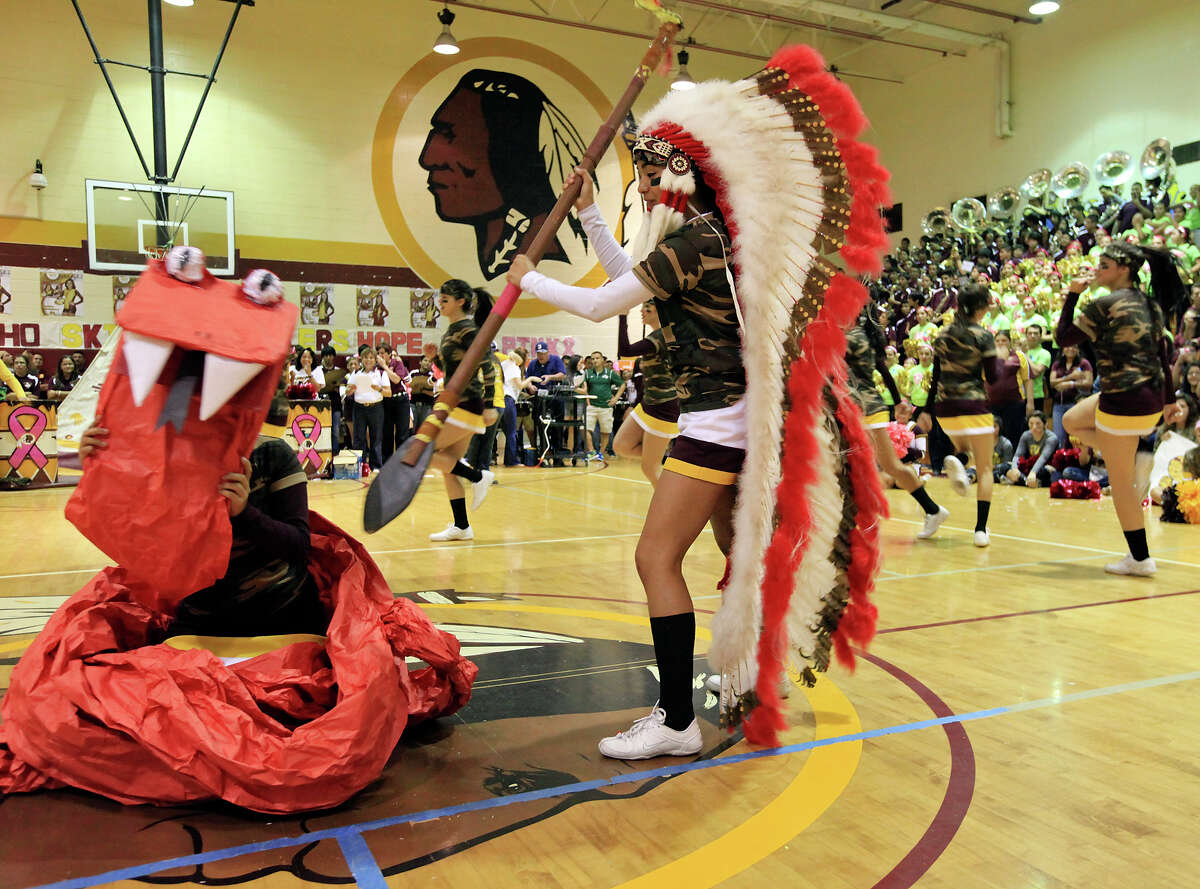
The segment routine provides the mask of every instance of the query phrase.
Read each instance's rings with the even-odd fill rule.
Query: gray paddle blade
[[[409,505],[422,481],[435,449],[431,443],[423,449],[415,465],[410,465],[402,461],[403,449],[393,454],[370,484],[365,500],[363,514],[364,529],[368,533],[374,533],[399,516]]]

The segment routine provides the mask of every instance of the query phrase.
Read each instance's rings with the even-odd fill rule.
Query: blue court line
[[[363,889],[388,889],[385,879],[373,855],[360,832],[355,831],[338,835],[338,842],[356,884]]]
[[[253,843],[122,868],[98,874],[34,886],[28,889],[84,889],[124,879],[134,879],[166,870],[203,864],[271,850],[308,844],[327,839],[337,839],[359,885],[365,889],[384,889],[383,877],[361,834],[365,832],[405,824],[412,824],[586,791],[802,752],[842,743],[862,741],[956,723],[975,721],[1009,713],[1014,713],[1200,679],[1199,670],[955,715],[907,723],[796,744],[753,751],[715,759],[689,762],[506,796],[478,800],[461,804]]]

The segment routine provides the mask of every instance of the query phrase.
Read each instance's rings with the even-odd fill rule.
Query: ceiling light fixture
[[[1060,7],[1060,3],[1055,0],[1038,0],[1030,5],[1028,9],[1029,13],[1035,15],[1047,15],[1058,11]]]
[[[434,52],[445,55],[452,55],[460,52],[460,48],[449,27],[457,16],[446,7],[436,14],[442,25],[442,31],[435,41],[433,48]]]
[[[684,49],[680,49],[678,53],[678,70],[676,76],[670,84],[670,89],[678,91],[694,89],[697,85],[688,71],[687,67],[689,59],[689,53]]]
[[[165,0],[169,5],[181,7],[190,7],[194,5],[194,0]]]

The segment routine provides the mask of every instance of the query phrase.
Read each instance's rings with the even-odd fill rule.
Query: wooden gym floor
[[[746,743],[716,730],[714,702],[701,689],[707,662],[698,656],[696,700],[707,748],[689,772],[660,771],[680,759],[625,764],[600,758],[595,740],[642,714],[654,702],[653,656],[632,554],[651,490],[628,460],[600,469],[509,469],[476,516],[473,544],[431,544],[426,537],[450,519],[440,479],[429,478],[409,511],[384,531],[365,540],[396,593],[421,601],[435,622],[453,628],[482,669],[473,700],[458,716],[408,733],[382,778],[337,811],[292,818],[257,816],[216,804],[174,808],[127,807],[69,789],[0,800],[0,888],[163,884],[358,885],[366,887],[819,887],[823,889],[1185,887],[1196,883],[1200,768],[1199,529],[1148,520],[1149,538],[1161,570],[1153,580],[1110,577],[1101,568],[1125,550],[1110,502],[1050,501],[1047,492],[996,487],[990,549],[972,547],[974,502],[953,497],[944,481],[931,480],[930,491],[954,513],[933,541],[915,541],[919,512],[909,497],[893,490],[879,583],[880,634],[853,676],[837,667],[812,690],[793,688],[783,749],[748,760]],[[68,490],[0,494],[0,689],[6,688],[13,665],[53,609],[107,561],[61,517]],[[684,566],[700,613],[702,653],[723,561],[706,533]],[[348,529],[358,529],[363,489],[357,481],[310,484],[311,506]]]

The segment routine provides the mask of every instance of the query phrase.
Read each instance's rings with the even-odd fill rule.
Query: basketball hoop
[[[171,247],[146,247],[145,254],[148,259],[164,260]]]

